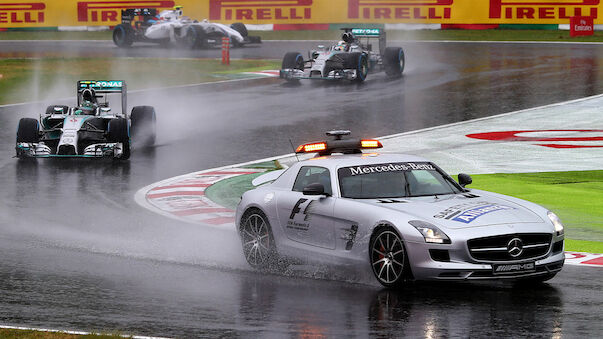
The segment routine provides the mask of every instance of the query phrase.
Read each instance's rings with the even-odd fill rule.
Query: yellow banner
[[[132,8],[147,8],[168,9],[178,5],[184,6],[184,14],[196,20],[208,19],[212,21],[227,23],[240,22],[251,24],[301,24],[334,23],[417,23],[472,24],[568,24],[570,16],[590,16],[595,18],[595,24],[602,24],[603,5],[600,0],[344,0],[162,0],[151,1],[131,0],[40,0],[36,1],[12,0],[0,0],[0,28],[17,27],[96,26],[113,26],[119,24],[121,19],[121,9]]]

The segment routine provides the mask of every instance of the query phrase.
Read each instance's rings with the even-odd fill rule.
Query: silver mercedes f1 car
[[[534,203],[495,193],[465,188],[473,181],[467,174],[458,174],[458,183],[434,163],[416,156],[396,154],[361,153],[361,149],[374,149],[382,146],[378,140],[342,139],[346,133],[336,132],[334,140],[301,145],[296,152],[318,152],[318,157],[297,163],[285,170],[270,172],[255,179],[253,184],[260,186],[244,193],[236,211],[236,219],[246,261],[254,268],[266,268],[277,262],[277,258],[288,257],[310,261],[369,266],[377,280],[384,286],[395,287],[412,280],[502,280],[535,283],[551,279],[562,269],[564,262],[564,226],[554,213]]]
[[[389,77],[401,77],[405,66],[405,57],[403,49],[399,47],[386,47],[386,32],[379,28],[345,28],[341,41],[329,47],[321,46],[309,52],[306,61],[300,52],[289,52],[285,54],[280,72],[280,77],[288,81],[296,81],[301,79],[324,80],[339,80],[344,79],[359,82],[363,82],[367,77],[369,73],[384,71]],[[378,45],[375,52],[371,41],[375,40]]]
[[[16,141],[16,157],[21,158],[79,157],[90,158],[97,158],[108,157],[125,160],[129,158],[130,154],[131,142],[134,141],[141,146],[149,146],[155,143],[156,115],[154,108],[150,106],[135,106],[129,115],[127,111],[127,89],[125,81],[109,81],[83,80],[77,82],[77,105],[73,107],[62,105],[54,105],[48,106],[44,114],[41,114],[39,119],[25,118],[20,119],[17,130]],[[107,97],[112,94],[121,96],[121,112],[113,112]]]

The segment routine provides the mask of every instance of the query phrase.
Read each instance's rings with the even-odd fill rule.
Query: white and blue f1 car
[[[16,143],[16,157],[21,158],[80,157],[94,158],[109,157],[119,159],[129,159],[131,142],[135,141],[142,146],[150,146],[155,142],[156,114],[154,108],[150,106],[135,106],[129,115],[127,111],[127,90],[125,81],[109,81],[83,80],[77,82],[77,105],[73,107],[62,105],[54,105],[48,106],[45,113],[40,115],[40,119],[26,118],[20,119],[17,130]],[[110,94],[121,95],[121,112],[113,112],[107,99]]]
[[[405,56],[402,47],[386,47],[386,32],[379,28],[344,28],[342,40],[328,48],[322,45],[308,53],[308,61],[298,52],[289,52],[285,54],[280,72],[280,77],[289,81],[296,81],[302,79],[340,80],[345,79],[358,82],[364,81],[370,73],[384,71],[389,77],[401,77],[405,66]],[[378,45],[375,52],[371,40],[376,40]]]
[[[369,266],[378,281],[385,286],[394,287],[411,280],[504,280],[536,283],[552,279],[564,266],[564,226],[554,213],[534,203],[495,193],[466,188],[472,181],[469,175],[459,174],[458,183],[435,164],[420,157],[398,154],[361,153],[361,149],[372,149],[382,147],[378,140],[341,139],[345,133],[332,133],[337,139],[299,146],[296,152],[317,152],[319,157],[297,163],[287,169],[268,173],[255,179],[253,184],[260,186],[244,193],[236,211],[236,219],[245,257],[253,268],[266,268],[277,262],[277,258],[300,258],[311,261]]]

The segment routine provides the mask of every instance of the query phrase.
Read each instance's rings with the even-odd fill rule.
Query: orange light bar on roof
[[[380,141],[376,140],[361,140],[361,148],[381,148],[383,147]]]
[[[321,142],[317,143],[313,143],[301,145],[296,149],[296,153],[310,153],[322,151],[327,149],[327,144],[324,142]]]

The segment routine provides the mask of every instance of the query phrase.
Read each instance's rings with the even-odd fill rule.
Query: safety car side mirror
[[[461,187],[465,188],[464,187],[471,184],[472,183],[472,179],[470,175],[463,173],[459,173],[458,176],[458,181]]]
[[[315,195],[313,196],[322,195],[326,195],[325,193],[324,186],[320,183],[313,183],[308,185],[303,188],[303,194],[306,195]]]

